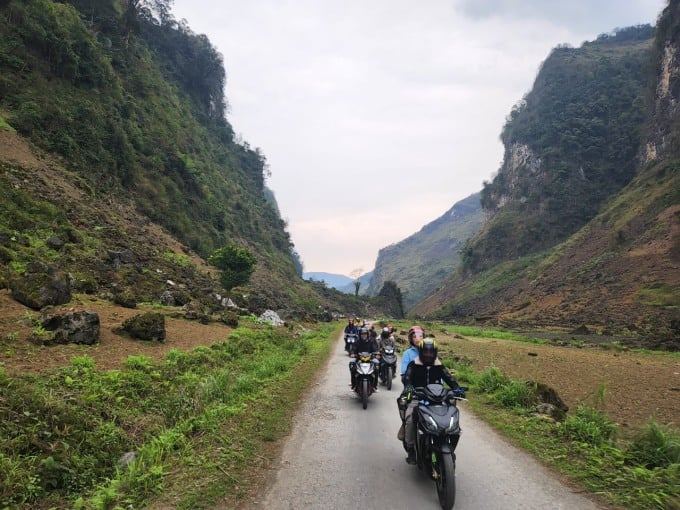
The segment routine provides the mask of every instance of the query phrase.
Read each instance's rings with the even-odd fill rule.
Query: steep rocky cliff
[[[629,122],[634,118],[633,134],[618,132],[616,140],[595,110],[577,120],[566,119],[566,126],[583,126],[568,137],[562,131],[561,144],[553,150],[544,135],[544,145],[529,137],[517,137],[518,130],[505,130],[506,158],[497,178],[485,188],[481,202],[493,217],[465,249],[467,260],[440,290],[414,308],[416,314],[452,319],[494,323],[508,326],[575,327],[581,325],[601,334],[615,331],[639,335],[651,344],[678,337],[680,298],[680,178],[677,139],[678,102],[680,98],[677,29],[680,18],[677,1],[673,1],[661,16],[652,48],[647,42],[631,41],[650,60],[640,63],[636,74],[645,69],[644,78],[636,78],[635,83],[648,85],[626,103],[634,107],[622,116]],[[566,104],[563,112],[578,112],[583,104],[598,105],[590,98],[571,98],[580,104]],[[528,111],[529,106],[521,104],[511,116],[510,125]],[[616,144],[627,139],[631,141],[619,146],[621,154],[611,154],[609,142]],[[603,156],[617,162],[615,167],[597,164]],[[591,146],[593,129],[599,134],[600,146]],[[562,194],[565,200],[552,202],[544,198]],[[549,118],[533,116],[533,122],[555,122]],[[532,127],[534,135],[547,132],[539,125]],[[553,205],[563,203],[562,216]],[[641,116],[636,111],[640,104],[646,105]],[[599,189],[585,185],[591,178]],[[623,72],[607,67],[609,75]],[[607,170],[593,178],[597,169]],[[566,159],[556,160],[555,153]]]

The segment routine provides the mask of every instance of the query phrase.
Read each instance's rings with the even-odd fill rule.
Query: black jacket
[[[403,380],[405,387],[411,386],[416,387],[424,387],[430,384],[441,384],[443,380],[452,389],[458,388],[459,386],[456,380],[441,362],[438,358],[433,365],[429,366],[425,365],[421,362],[419,356],[416,359],[409,363],[405,374]]]
[[[368,341],[365,341],[359,337],[350,347],[350,354],[356,354],[362,352],[367,352],[371,353],[378,352],[378,347],[377,343],[375,339],[369,338]]]

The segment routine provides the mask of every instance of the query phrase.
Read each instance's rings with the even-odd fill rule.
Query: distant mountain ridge
[[[386,281],[394,281],[401,290],[405,308],[412,307],[432,292],[455,270],[460,260],[460,251],[468,239],[478,232],[483,223],[483,213],[480,200],[480,193],[475,193],[458,202],[439,218],[422,227],[420,231],[393,245],[383,248],[379,251],[374,271],[367,290],[370,295],[376,295]]]
[[[340,290],[353,282],[353,279],[344,275],[325,272],[303,272],[303,279],[308,280],[312,280],[320,282],[325,282],[330,287]]]

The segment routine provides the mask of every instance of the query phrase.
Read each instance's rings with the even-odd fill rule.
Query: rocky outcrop
[[[12,292],[12,297],[17,301],[35,310],[39,310],[50,305],[58,305],[68,303],[71,299],[71,288],[69,278],[64,274],[60,273],[57,269],[35,261],[30,265],[26,274],[13,276],[10,281],[10,288]]]

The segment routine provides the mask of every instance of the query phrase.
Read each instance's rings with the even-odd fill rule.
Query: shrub
[[[574,416],[568,417],[560,426],[562,432],[567,439],[596,446],[601,445],[614,438],[616,429],[614,423],[604,414],[599,411],[584,405],[579,405]]]
[[[490,366],[478,375],[477,384],[481,392],[492,393],[496,391],[509,383],[509,379],[495,366]]]
[[[628,448],[626,454],[626,458],[629,463],[643,465],[650,470],[659,467],[665,468],[673,464],[680,464],[680,436],[668,427],[663,427],[654,421],[650,421],[637,436]]]

